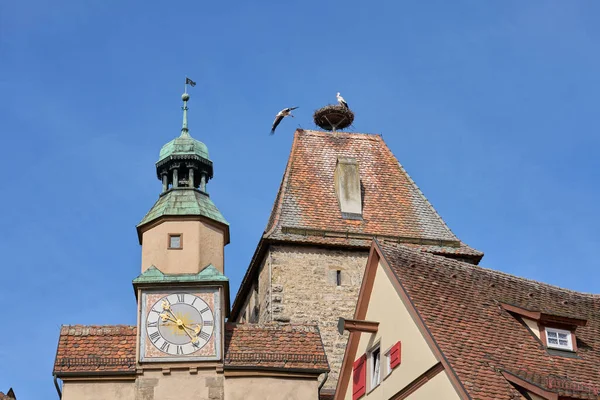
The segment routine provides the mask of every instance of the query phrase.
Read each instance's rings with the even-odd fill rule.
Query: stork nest
[[[354,122],[354,113],[350,110],[340,105],[328,105],[320,109],[316,110],[313,116],[315,124],[325,130],[333,131],[347,128]]]

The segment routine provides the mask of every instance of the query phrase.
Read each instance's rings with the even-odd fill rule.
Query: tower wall
[[[222,273],[224,273],[224,252],[225,240],[223,231],[203,221],[181,220],[165,221],[144,232],[142,238],[142,272],[153,265],[166,274],[189,273],[197,273],[209,264],[211,264]],[[169,249],[169,234],[181,234],[182,249]]]
[[[257,279],[246,301],[246,306],[240,316],[239,321],[255,322],[252,316],[254,312],[258,322],[263,323],[272,321],[298,323],[318,323],[331,371],[324,387],[328,389],[335,389],[349,334],[340,335],[337,330],[338,317],[353,318],[360,287],[368,255],[366,250],[359,251],[335,249],[312,246],[272,245],[263,258]],[[337,271],[340,271],[339,284]]]

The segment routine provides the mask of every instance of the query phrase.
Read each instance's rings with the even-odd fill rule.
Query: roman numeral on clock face
[[[177,294],[177,299],[179,303],[184,303],[185,301],[185,294],[179,293],[181,294]]]
[[[202,314],[208,311],[210,311],[210,308],[208,307],[203,308],[205,309],[200,310],[201,315]]]
[[[148,322],[147,326],[150,327],[158,327],[158,321],[153,321],[155,322]]]
[[[210,334],[207,333],[203,331],[202,330],[198,336],[206,341],[210,338]]]
[[[166,341],[161,345],[160,349],[165,352],[168,352],[170,345]]]
[[[205,320],[204,322],[203,320],[203,325],[208,326],[213,326],[214,321],[210,320]]]
[[[149,335],[150,338],[153,343],[156,343],[160,338],[160,334],[158,331]]]
[[[177,348],[177,355],[183,355],[183,350],[182,346],[178,345]]]

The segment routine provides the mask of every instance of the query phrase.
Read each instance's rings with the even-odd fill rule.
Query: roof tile
[[[105,326],[63,325],[61,329],[54,368],[54,372],[59,375],[77,372],[99,372],[110,373],[135,372],[136,336],[137,327],[123,325]]]
[[[320,372],[330,371],[317,325],[289,324],[244,324],[226,323],[225,330],[225,367],[246,367],[251,366],[265,368],[287,368],[309,370]]]
[[[309,325],[273,324],[263,325],[225,323],[225,367],[252,367],[276,369],[294,369],[311,370],[317,373],[328,371],[329,369],[318,326]],[[64,325],[61,329],[54,370],[59,377],[73,373],[92,373],[96,374],[135,373],[136,365],[136,327],[122,325],[104,326]]]
[[[576,398],[587,398],[588,394],[600,387],[600,296],[577,292],[487,269],[470,264],[412,250],[405,246],[382,243],[380,247],[393,272],[410,297],[424,322],[465,388],[473,398],[511,399],[519,395],[515,388],[502,376],[501,371],[514,371],[526,369],[537,381],[570,382],[568,393]],[[581,317],[587,319],[587,325],[576,329],[578,349],[576,358],[550,355],[539,340],[516,318],[501,307],[500,303],[508,303],[530,310],[546,311],[555,314]],[[563,389],[546,385],[547,389],[560,394]]]
[[[289,241],[301,241],[322,244],[369,247],[372,236],[386,237],[421,245],[422,250],[428,251],[431,244],[439,254],[459,254],[479,260],[484,254],[465,245],[454,235],[397,160],[379,135],[366,134],[297,130],[287,167],[269,221],[264,238]],[[363,209],[362,220],[346,219],[342,217],[334,187],[334,173],[337,160],[339,156],[357,159],[363,191]],[[329,237],[331,233],[338,233],[337,237]]]

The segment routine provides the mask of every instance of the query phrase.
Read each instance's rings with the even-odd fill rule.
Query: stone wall
[[[271,246],[262,262],[258,280],[259,315],[261,323],[273,321],[299,323],[318,323],[331,370],[325,389],[334,389],[343,358],[348,334],[340,335],[337,331],[338,317],[352,318],[356,304],[369,251],[356,251],[284,245]],[[271,284],[269,284],[269,264],[271,268]]]

